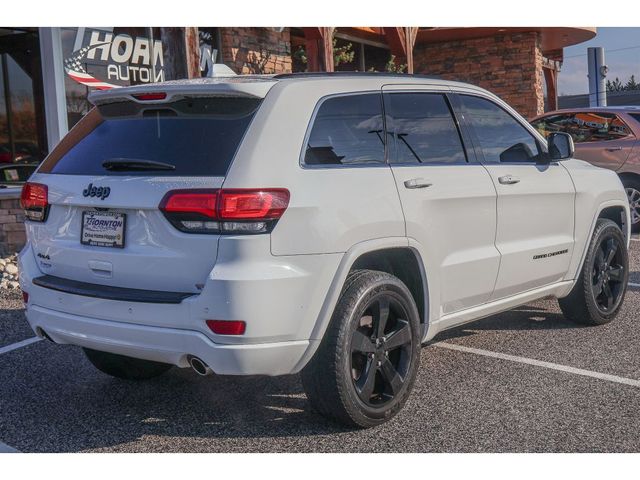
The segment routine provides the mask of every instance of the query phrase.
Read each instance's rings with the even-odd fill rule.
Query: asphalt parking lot
[[[443,333],[422,350],[421,369],[412,396],[402,412],[389,423],[371,430],[349,430],[328,422],[310,409],[297,376],[274,378],[199,377],[189,370],[177,369],[149,382],[135,383],[113,379],[92,368],[79,348],[40,341],[24,344],[34,336],[25,319],[19,291],[4,292],[0,296],[0,451],[47,452],[103,451],[108,452],[566,452],[639,452],[640,444],[640,240],[633,240],[630,286],[623,310],[614,323],[601,327],[578,327],[564,320],[554,300],[544,300]]]

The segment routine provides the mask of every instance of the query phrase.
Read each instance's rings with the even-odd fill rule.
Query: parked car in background
[[[8,143],[4,143],[0,144],[0,188],[4,188],[24,184],[35,171],[39,165],[43,158],[43,154],[35,143],[26,141],[19,141],[12,144]]]
[[[575,144],[575,156],[594,165],[616,171],[621,179],[629,199],[631,214],[632,232],[640,232],[640,141],[640,106],[616,106],[579,109],[556,110],[534,118],[531,122],[536,129],[546,137],[551,133],[562,132],[571,134]]]
[[[11,163],[21,161],[41,161],[43,157],[36,144],[29,142],[16,142],[12,145],[7,143],[0,144],[0,164],[5,163]]]
[[[4,164],[0,163],[0,187],[18,184],[20,185],[27,181],[29,178],[35,171],[39,165],[39,162],[35,162],[25,161],[26,162],[6,163]]]

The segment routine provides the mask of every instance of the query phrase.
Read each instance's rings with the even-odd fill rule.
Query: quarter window
[[[468,120],[471,124],[477,137],[486,162],[490,163],[511,162],[531,162],[536,161],[540,153],[538,143],[532,134],[512,116],[493,102],[483,98],[465,95],[460,96]]]
[[[382,118],[382,110],[380,94],[376,93],[358,94],[328,98],[321,105],[317,112],[307,144],[304,159],[305,165],[351,165],[384,163],[384,130]]]
[[[390,140],[389,147],[390,163],[401,164],[446,164],[466,162],[466,158],[460,135],[445,97],[441,94],[423,93],[386,93],[384,97],[385,109],[387,116],[387,129]]]

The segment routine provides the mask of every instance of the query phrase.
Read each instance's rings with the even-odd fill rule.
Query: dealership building
[[[395,71],[424,74],[473,83],[496,93],[527,118],[557,106],[557,76],[562,64],[564,48],[594,38],[597,29],[584,27],[460,28],[426,27],[206,27],[20,28],[0,28],[0,167],[13,163],[16,167],[0,169],[0,182],[9,185],[24,180],[18,164],[39,162],[60,139],[91,108],[87,98],[91,90],[211,75],[215,63],[223,63],[239,74],[282,73],[308,71]],[[0,255],[16,251],[24,242],[23,220],[16,199],[16,188],[2,188],[0,192]]]

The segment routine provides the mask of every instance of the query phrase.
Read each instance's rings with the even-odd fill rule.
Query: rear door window
[[[384,93],[385,110],[387,117],[387,128],[389,136],[389,161],[393,164],[445,164],[466,163],[466,157],[459,132],[446,99],[443,94],[429,93],[410,93]]]
[[[94,109],[82,119],[44,161],[38,172],[44,173],[78,175],[213,176],[224,176],[260,103],[258,98],[209,98],[185,99],[166,104],[147,105],[129,102],[107,104]],[[173,166],[173,169],[144,170],[126,169],[106,170],[102,163],[115,160],[121,162],[126,161],[159,162]]]
[[[385,163],[384,152],[384,129],[382,117],[381,93],[365,93],[332,97],[323,101],[317,111],[307,143],[304,155],[304,165],[315,166],[381,164]]]

